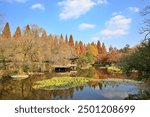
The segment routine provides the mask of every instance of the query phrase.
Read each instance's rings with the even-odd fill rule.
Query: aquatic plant
[[[53,77],[53,78],[45,80],[35,82],[33,86],[34,89],[38,89],[53,90],[58,90],[67,89],[69,88],[83,85],[90,81],[90,80],[89,78],[81,77]]]

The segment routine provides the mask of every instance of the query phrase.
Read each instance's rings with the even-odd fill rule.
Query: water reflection
[[[32,89],[32,85],[35,80],[34,78],[28,78],[30,79],[20,80],[21,81],[15,80],[8,80],[6,81],[4,80],[0,82],[0,99],[6,100],[7,99],[22,99],[41,100],[57,100],[61,99],[66,100],[95,100],[118,99],[123,99],[128,97],[128,95],[136,95],[140,93],[140,89],[135,84],[131,83],[127,83],[111,82],[112,81],[106,82],[100,82],[94,81],[90,82],[85,85],[62,90],[51,90],[53,91],[47,90],[36,90]]]

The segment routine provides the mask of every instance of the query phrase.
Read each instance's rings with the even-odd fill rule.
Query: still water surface
[[[57,100],[61,99],[66,100],[111,100],[109,99],[117,100],[121,100],[127,97],[128,97],[129,94],[139,94],[141,91],[139,87],[136,83],[124,82],[120,82],[108,81],[98,82],[96,81],[90,82],[82,86],[75,87],[67,89],[61,90],[51,90],[53,91],[47,90],[41,90],[43,89],[38,90],[34,90],[32,87],[33,83],[37,80],[34,78],[27,78],[29,79],[19,80],[12,80],[12,79],[0,81],[0,99],[2,100],[8,99],[12,99],[16,100],[20,99],[25,100],[23,99],[40,100]]]

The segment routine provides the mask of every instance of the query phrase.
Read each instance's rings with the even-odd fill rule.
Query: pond
[[[27,99],[34,100],[114,100],[133,99],[140,99],[139,94],[140,96],[143,91],[143,89],[141,89],[141,85],[143,85],[143,83],[141,83],[133,81],[121,81],[109,79],[98,81],[100,80],[96,80],[88,82],[85,84],[79,86],[73,87],[66,89],[58,90],[54,90],[36,89],[36,91],[33,87],[33,84],[36,80],[40,80],[47,79],[47,76],[35,76],[37,77],[32,77],[27,79],[21,80],[11,80],[13,79],[1,80],[0,83],[0,99],[3,100],[10,99],[14,100],[18,100],[22,99],[23,100]],[[149,100],[150,98],[149,91],[147,95],[148,97]]]

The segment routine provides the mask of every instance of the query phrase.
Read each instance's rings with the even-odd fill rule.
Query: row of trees
[[[74,41],[74,39],[72,35],[70,35],[69,39],[67,35],[66,34],[65,39],[62,34],[60,36],[56,35],[51,35],[53,34],[47,35],[47,34],[45,30],[41,28],[36,25],[30,25],[32,26],[27,25],[22,31],[18,26],[13,36],[11,36],[11,32],[10,30],[9,23],[6,23],[1,35],[0,36],[0,58],[1,66],[3,69],[7,69],[8,65],[8,63],[10,67],[18,69],[20,67],[24,69],[28,69],[33,70],[34,68],[41,69],[41,67],[43,63],[47,63],[52,66],[53,65],[65,65],[70,62],[69,61],[65,59],[66,57],[71,55],[75,55],[79,56],[80,59],[86,58],[86,62],[90,63],[94,63],[96,61],[100,60],[101,57],[106,56],[107,52],[104,43],[101,45],[100,41],[97,42],[97,44],[93,43],[90,43],[86,45],[81,41]]]
[[[14,38],[12,39],[17,40],[23,36],[34,36],[34,38],[39,39],[39,38],[44,39],[48,39],[52,40],[53,36],[50,34],[48,37],[46,31],[44,29],[40,28],[36,25],[32,25],[30,30],[30,26],[28,24],[22,34],[20,27],[17,27],[17,28],[12,38],[11,35],[10,28],[8,23],[7,22],[2,32],[2,34],[0,38],[1,38],[1,40]],[[102,47],[100,41],[97,42],[97,45],[93,43],[88,44],[87,46],[81,41],[77,42],[79,41],[74,42],[73,36],[71,34],[69,40],[68,39],[67,34],[64,40],[64,38],[62,34],[61,34],[59,38],[59,40],[55,35],[54,39],[60,42],[58,43],[62,43],[65,42],[65,43],[70,45],[70,46],[75,48],[75,53],[79,55],[79,54],[84,55],[86,54],[87,50],[91,51],[94,56],[97,56],[99,54],[103,54],[101,53],[105,54],[106,52],[106,48],[103,42]]]
[[[49,65],[60,64],[66,64],[68,61],[65,59],[64,58],[74,53],[74,52],[73,48],[62,39],[62,35],[60,36],[55,35],[51,35],[47,36],[46,32],[41,28],[35,25],[31,26],[27,25],[25,29],[26,30],[21,31],[19,27],[17,28],[15,33],[13,37],[11,37],[9,25],[7,22],[2,32],[0,42],[0,57],[1,67],[4,69],[9,69],[8,66],[12,68],[17,70],[21,69],[26,70],[35,71],[43,69],[44,70],[46,66],[44,65],[47,63],[49,63]],[[72,37],[71,35],[70,38]]]
[[[75,55],[79,57],[78,62],[79,65],[83,66],[88,64],[92,64],[96,63],[100,65],[105,66],[106,64],[117,63],[120,58],[125,55],[131,53],[135,49],[131,49],[128,44],[127,46],[122,49],[118,50],[117,48],[110,47],[108,53],[104,43],[101,44],[100,40],[96,43],[92,42],[92,43],[85,44],[81,41],[74,41],[74,39],[72,35],[68,38],[67,34],[65,37],[61,34],[60,36],[56,35],[51,35],[53,34],[47,35],[47,34],[45,30],[41,28],[36,25],[27,25],[22,31],[18,26],[13,36],[11,36],[11,33],[10,28],[8,23],[7,22],[0,36],[0,63],[1,63],[0,67],[4,69],[8,69],[11,68],[19,70],[19,69],[23,69],[23,71],[28,71],[26,70],[35,71],[50,69],[45,66],[47,65],[50,67],[54,65],[65,65],[69,63],[70,62],[66,59],[66,57],[71,55]]]

